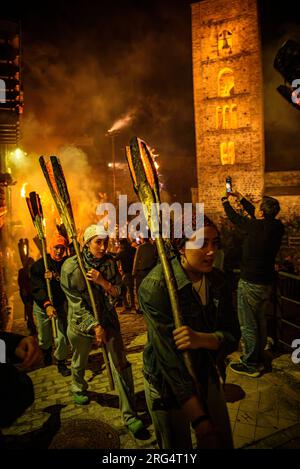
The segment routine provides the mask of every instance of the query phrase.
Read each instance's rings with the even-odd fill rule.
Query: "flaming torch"
[[[22,198],[26,198],[26,187],[28,184],[26,181],[22,186],[20,194]]]
[[[134,115],[134,111],[132,109],[131,111],[127,113],[124,117],[117,120],[113,125],[107,132],[110,134],[116,132],[129,125],[133,119]]]
[[[67,232],[69,239],[72,239],[73,244],[77,257],[78,264],[86,283],[87,288],[92,308],[95,317],[99,322],[99,312],[96,305],[92,289],[84,267],[79,244],[77,237],[77,231],[72,209],[71,202],[65,177],[59,159],[55,156],[50,156],[50,161],[46,162],[42,155],[39,159],[41,167],[51,193],[54,201]],[[106,349],[105,344],[102,345],[103,356],[107,372],[111,390],[114,390],[114,385]]]
[[[171,263],[168,254],[173,250],[169,239],[164,241],[160,232],[161,222],[158,209],[160,202],[159,183],[153,157],[151,150],[145,142],[139,138],[135,137],[130,140],[130,146],[126,146],[126,155],[135,191],[143,205],[145,211],[145,215],[152,232],[156,239],[156,243],[169,295],[173,316],[175,327],[177,328],[183,325],[182,314],[180,308],[176,281]],[[196,384],[197,382],[196,377],[192,365],[191,358],[188,351],[184,351],[183,355],[186,367]]]
[[[30,192],[29,197],[26,197],[27,204],[32,220],[37,232],[38,237],[41,243],[42,253],[44,263],[45,271],[48,271],[48,265],[47,252],[44,220],[43,213],[39,195],[35,192]],[[47,291],[49,300],[53,305],[53,297],[50,283],[50,279],[46,279]],[[57,337],[57,331],[56,320],[53,316],[51,319],[52,329],[54,339],[58,338]]]
[[[19,253],[22,265],[23,265],[24,268],[28,259],[29,251],[29,242],[27,238],[23,239],[22,237],[20,240],[19,238],[18,247]]]
[[[107,135],[111,137],[112,149],[112,157],[113,179],[113,191],[114,203],[116,203],[116,166],[115,162],[116,158],[115,151],[115,135],[122,129],[130,124],[134,116],[134,110],[131,110],[123,117],[115,121],[111,128],[107,131]]]

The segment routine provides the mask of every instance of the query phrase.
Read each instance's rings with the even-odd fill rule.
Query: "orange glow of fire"
[[[22,198],[26,198],[26,187],[28,184],[26,181],[22,186],[20,194]]]

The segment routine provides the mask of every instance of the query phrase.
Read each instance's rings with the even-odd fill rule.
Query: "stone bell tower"
[[[225,190],[225,181],[227,176],[231,176],[233,188],[245,194],[261,196],[264,184],[264,140],[263,117],[263,85],[261,61],[261,52],[258,13],[256,0],[205,0],[192,4],[192,37],[195,121],[198,189],[198,201],[205,203],[205,214],[215,216],[224,213],[220,200],[222,190]]]

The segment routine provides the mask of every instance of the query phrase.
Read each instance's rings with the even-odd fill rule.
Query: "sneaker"
[[[70,376],[71,374],[71,370],[68,368],[67,367],[64,361],[58,361],[57,368],[58,368],[58,372],[64,377]]]
[[[132,422],[128,424],[128,428],[131,433],[135,436],[136,435],[143,430],[144,430],[144,425],[142,421],[140,419],[136,418],[132,421]]]
[[[255,378],[256,377],[260,376],[260,372],[256,369],[253,367],[254,368],[250,368],[246,366],[241,362],[231,362],[229,366],[230,366],[231,370],[238,374],[240,374]]]
[[[89,403],[89,399],[88,395],[84,392],[75,392],[73,395],[74,399],[74,403],[78,405],[85,405]]]

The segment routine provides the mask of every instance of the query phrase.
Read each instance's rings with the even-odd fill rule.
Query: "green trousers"
[[[62,306],[61,308],[57,308],[57,339],[55,339],[55,349],[54,356],[57,360],[61,361],[67,359],[68,350],[67,327],[67,316],[66,307]],[[34,301],[33,309],[33,313],[37,323],[38,335],[38,339],[39,345],[42,350],[48,350],[52,345],[52,330],[51,319],[47,315],[45,310],[40,308]]]
[[[116,389],[118,393],[120,409],[125,426],[129,424],[137,417],[135,407],[135,400],[133,379],[131,365],[126,358],[121,332],[112,328],[107,328],[108,341],[106,347]],[[68,331],[68,336],[73,352],[71,365],[72,379],[71,389],[73,393],[78,392],[85,392],[88,388],[88,384],[84,378],[89,356],[92,346],[93,338],[74,332],[69,326]]]

